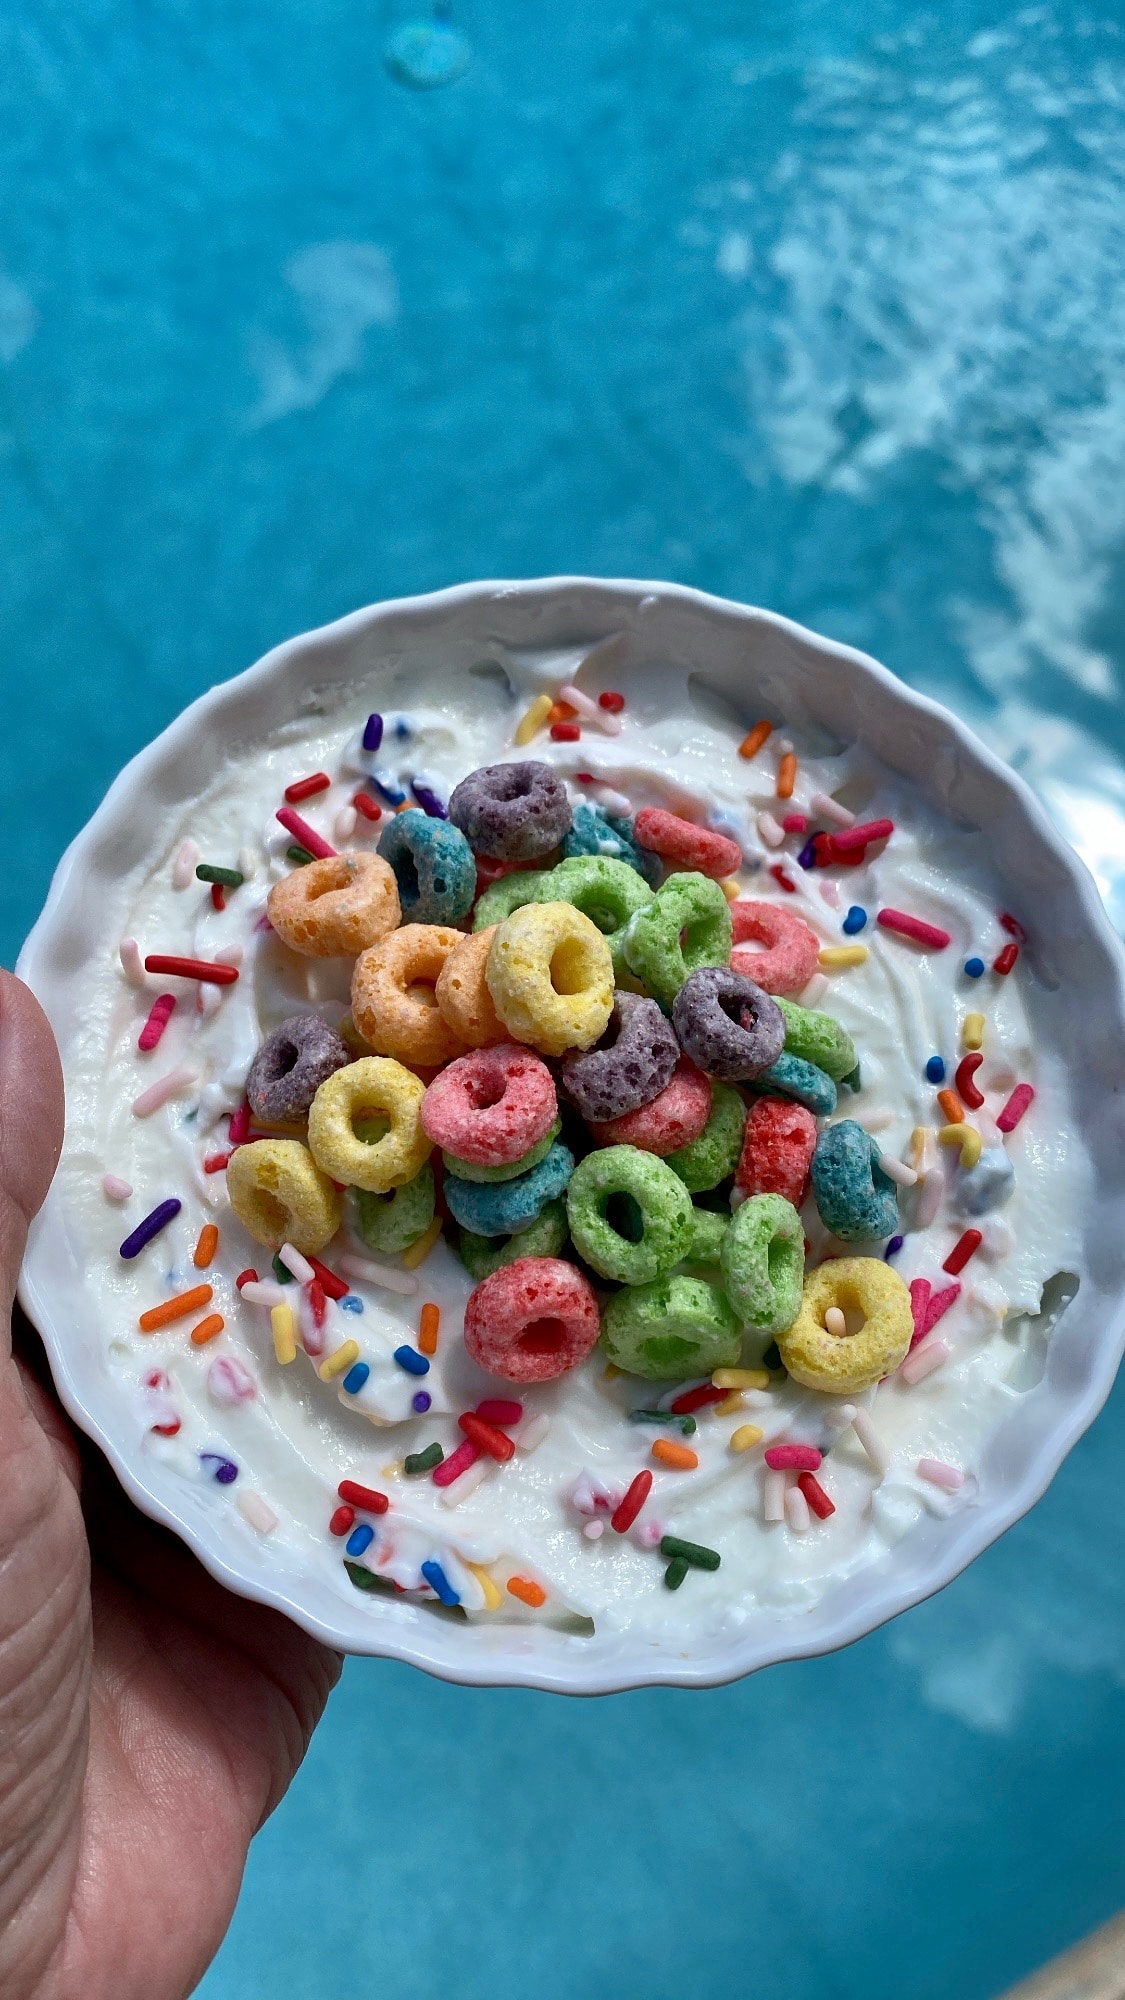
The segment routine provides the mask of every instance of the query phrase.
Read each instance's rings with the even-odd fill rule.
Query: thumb
[[[61,1150],[63,1126],[63,1081],[58,1051],[46,1015],[28,988],[13,975],[0,968],[0,1311],[10,1313],[29,1224],[46,1196]]]

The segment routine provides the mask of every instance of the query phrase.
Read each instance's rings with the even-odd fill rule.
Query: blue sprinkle
[[[884,1261],[888,1261],[900,1252],[904,1243],[904,1237],[900,1234],[896,1234],[889,1239],[884,1252]]]
[[[797,856],[798,866],[807,871],[814,867],[816,859],[816,836],[810,836]]]
[[[213,1475],[218,1484],[230,1485],[238,1477],[238,1468],[236,1464],[222,1455],[214,1452],[202,1452],[198,1455],[204,1464],[213,1463],[215,1468]]]
[[[412,732],[410,726],[404,718],[398,717],[395,723],[395,734],[397,739],[401,741],[408,740]]]
[[[395,1349],[393,1357],[396,1363],[406,1371],[416,1376],[423,1376],[429,1372],[430,1364],[428,1359],[408,1344]]]
[[[429,1393],[424,1391],[419,1391],[412,1397],[412,1408],[420,1414],[425,1413],[431,1407],[432,1399]]]
[[[867,912],[860,906],[851,906],[848,911],[842,923],[842,931],[849,935],[853,935],[863,930],[867,923]]]
[[[966,960],[963,968],[965,975],[975,980],[981,978],[985,971],[985,963],[979,956],[972,956]]]
[[[344,1377],[342,1386],[347,1393],[355,1395],[362,1389],[368,1379],[370,1372],[369,1365],[361,1361],[354,1364],[347,1372]]]
[[[925,1067],[925,1073],[927,1080],[934,1084],[940,1084],[944,1081],[946,1073],[946,1065],[941,1055],[933,1055],[928,1060]]]
[[[337,1302],[341,1308],[355,1314],[361,1314],[364,1310],[364,1302],[358,1295],[349,1292],[341,1297]]]
[[[421,1564],[421,1574],[444,1605],[455,1606],[461,1602],[459,1596],[452,1588],[440,1564],[432,1559]]]
[[[357,1557],[363,1554],[375,1538],[375,1531],[368,1523],[362,1523],[353,1530],[345,1545],[346,1553],[352,1557]]]
[[[362,744],[364,751],[370,753],[377,752],[381,745],[384,728],[383,718],[381,714],[374,712],[369,715],[364,730]]]
[[[382,794],[389,804],[397,806],[405,803],[406,795],[395,779],[386,770],[377,770],[369,773],[371,781]]]

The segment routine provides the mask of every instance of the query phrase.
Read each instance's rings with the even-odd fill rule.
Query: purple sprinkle
[[[218,1484],[230,1485],[238,1477],[238,1467],[234,1462],[217,1453],[211,1452],[202,1452],[198,1455],[204,1464],[213,1463],[215,1468],[213,1475]]]
[[[412,1406],[417,1413],[424,1413],[430,1409],[432,1401],[430,1394],[424,1391],[418,1391],[412,1399]]]
[[[120,1256],[124,1259],[133,1259],[181,1211],[182,1203],[178,1198],[170,1198],[162,1202],[141,1221],[120,1246]]]
[[[900,1252],[904,1243],[904,1237],[900,1233],[890,1237],[884,1252],[884,1261],[888,1261]]]
[[[411,779],[411,787],[418,803],[429,816],[444,820],[448,820],[448,812],[431,788],[417,779]]]
[[[383,716],[374,712],[369,715],[364,730],[362,744],[364,751],[372,753],[378,751],[382,742],[384,727]]]
[[[798,854],[797,859],[798,866],[807,871],[814,867],[816,858],[816,836],[811,836],[806,842]]]

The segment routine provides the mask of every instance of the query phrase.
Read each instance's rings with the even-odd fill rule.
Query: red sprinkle
[[[177,1004],[176,997],[170,994],[161,994],[156,999],[138,1037],[138,1048],[146,1053],[156,1047]]]
[[[924,1331],[927,1335],[937,1323],[953,1305],[961,1294],[962,1286],[956,1282],[932,1295],[927,1310]]]
[[[322,772],[318,772],[285,787],[284,798],[291,804],[296,804],[313,795],[329,788],[331,781],[328,775]]]
[[[552,740],[563,742],[570,742],[579,741],[581,734],[581,729],[576,722],[563,720],[553,723],[549,733]]]
[[[593,774],[588,772],[577,772],[575,775],[575,782],[588,785],[596,782]]]
[[[826,1519],[836,1511],[834,1504],[812,1472],[803,1472],[798,1476],[797,1484],[812,1512],[820,1519]]]
[[[387,1512],[390,1506],[390,1498],[381,1492],[354,1481],[346,1479],[339,1482],[337,1490],[341,1499],[364,1511],[380,1514]]]
[[[1021,922],[1007,911],[998,912],[998,919],[1001,926],[1020,946],[1027,943],[1027,934]]]
[[[374,821],[382,817],[382,809],[367,791],[360,790],[353,797],[352,804],[360,814],[369,820]]]
[[[298,814],[290,807],[284,806],[276,811],[275,816],[281,825],[315,858],[332,858],[338,852]]]
[[[1015,1129],[1034,1100],[1035,1094],[1033,1087],[1025,1083],[1020,1083],[1015,1088],[996,1120],[998,1130],[1006,1134]]]
[[[332,1514],[329,1524],[329,1531],[333,1536],[341,1537],[347,1534],[354,1524],[355,1518],[355,1509],[348,1505],[341,1505]]]
[[[689,1414],[700,1408],[725,1400],[730,1391],[708,1383],[682,1393],[668,1406],[673,1414]]]
[[[310,1255],[305,1258],[310,1265],[325,1294],[334,1301],[343,1298],[349,1292],[349,1286],[318,1259]]]
[[[634,1477],[621,1501],[611,1517],[611,1527],[619,1534],[625,1533],[637,1518],[647,1499],[653,1483],[653,1474],[645,1468]]]
[[[514,1441],[503,1431],[474,1412],[467,1412],[458,1417],[459,1427],[467,1438],[482,1451],[500,1463],[505,1462],[513,1456],[515,1449]]]
[[[952,1276],[958,1275],[978,1249],[983,1239],[981,1230],[969,1228],[962,1235],[944,1262],[942,1268]]]
[[[792,1470],[800,1472],[813,1472],[822,1465],[822,1454],[817,1448],[807,1445],[792,1443],[770,1447],[764,1454],[765,1463],[771,1470]]]
[[[829,865],[834,858],[834,853],[831,836],[825,832],[819,832],[813,836],[815,866],[824,867]]]
[[[796,885],[786,872],[784,868],[776,864],[770,867],[768,872],[778,883],[781,888],[788,893],[796,893]]]
[[[476,1414],[487,1422],[500,1425],[513,1425],[520,1423],[523,1413],[523,1404],[517,1401],[501,1398],[487,1398],[480,1401],[476,1407]]]
[[[968,1108],[974,1110],[981,1108],[986,1100],[974,1080],[975,1074],[983,1062],[983,1056],[979,1053],[974,1052],[965,1055],[958,1065],[955,1076],[955,1086],[957,1093]]]
[[[432,1475],[433,1482],[441,1487],[451,1485],[481,1457],[481,1447],[469,1438],[465,1439],[453,1452],[434,1468]]]
[[[598,704],[604,709],[613,713],[620,713],[625,708],[625,696],[618,691],[606,690],[598,695]]]
[[[938,926],[932,925],[912,915],[889,908],[885,908],[878,911],[877,920],[880,926],[910,938],[919,943],[935,949],[943,949],[951,943],[951,934]]]
[[[226,1169],[232,1154],[228,1151],[209,1155],[203,1162],[203,1169],[206,1174],[213,1174]]]
[[[230,1117],[228,1136],[232,1149],[246,1142],[250,1132],[252,1115],[249,1101],[245,1099]]]
[[[213,882],[210,886],[210,894],[213,907],[218,911],[223,911],[226,907],[226,900],[224,887],[221,883]]]
[[[237,1275],[235,1282],[237,1287],[241,1291],[243,1285],[249,1282],[258,1282],[258,1272],[252,1267],[248,1267]]]
[[[796,812],[785,815],[782,821],[783,829],[786,833],[793,834],[806,833],[808,826],[808,818],[804,813]]]
[[[163,954],[150,954],[144,961],[146,971],[193,979],[206,983],[225,985],[234,984],[239,978],[239,969],[232,965],[208,962],[187,957]]]
[[[314,1278],[308,1286],[308,1297],[314,1323],[317,1328],[322,1327],[325,1321],[327,1305],[325,1292],[319,1280]]]
[[[993,969],[997,974],[1006,975],[1012,970],[1019,956],[1020,946],[1013,941],[1003,946],[993,963]]]

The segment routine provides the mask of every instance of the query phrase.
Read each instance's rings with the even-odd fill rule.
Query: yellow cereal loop
[[[400,1062],[434,1067],[466,1052],[465,1047],[439,1009],[434,988],[449,957],[464,940],[463,932],[441,925],[405,924],[360,955],[354,967],[351,990],[351,1010],[355,1025],[369,1047]]]
[[[306,1255],[319,1253],[338,1231],[342,1217],[341,1199],[329,1176],[320,1170],[307,1145],[292,1139],[266,1139],[238,1146],[231,1156],[226,1171],[227,1190],[234,1212],[254,1239],[274,1252],[287,1242]]]
[[[334,1180],[374,1192],[385,1192],[414,1178],[433,1149],[420,1124],[420,1109],[426,1086],[398,1061],[381,1057],[366,1057],[335,1072],[318,1089],[309,1111],[308,1142],[317,1166]],[[356,1125],[373,1124],[390,1128],[374,1139],[360,1136]]]
[[[464,936],[445,962],[435,984],[435,994],[439,1009],[451,1029],[467,1046],[475,1048],[495,1045],[506,1040],[508,1032],[499,1018],[486,980],[486,963],[497,925],[492,925],[475,933]]]
[[[295,870],[271,889],[266,909],[273,928],[290,948],[304,955],[354,957],[398,926],[401,914],[396,876],[388,863],[378,855],[360,850],[315,860]]]
[[[567,902],[524,905],[498,926],[487,959],[486,978],[498,1015],[512,1036],[547,1055],[559,1056],[569,1049],[587,1050],[603,1035],[612,1011],[614,983],[613,965],[607,940],[588,917]]]
[[[806,1276],[800,1312],[788,1331],[775,1336],[784,1365],[794,1379],[805,1386],[828,1393],[856,1394],[895,1370],[907,1352],[914,1328],[909,1290],[901,1278],[880,1259],[858,1257],[829,1260]],[[828,1332],[823,1321],[832,1306],[841,1310],[853,1331],[841,1337]]]

